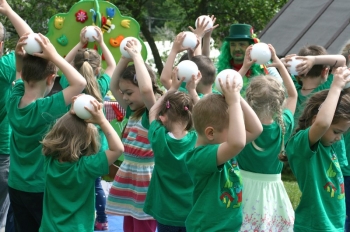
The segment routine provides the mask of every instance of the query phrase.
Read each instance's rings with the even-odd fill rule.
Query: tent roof
[[[273,45],[276,50],[279,57],[283,57],[288,54],[298,53],[299,50],[302,46],[314,44],[324,46],[327,50],[329,54],[339,54],[346,42],[350,40],[350,0],[289,0],[285,5],[269,23],[259,36],[261,42],[270,43]]]

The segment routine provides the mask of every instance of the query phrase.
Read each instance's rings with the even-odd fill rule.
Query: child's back
[[[193,105],[193,101],[189,95],[178,91],[169,91],[164,98],[159,99],[157,103],[152,108],[150,112],[150,127],[148,135],[154,153],[155,161],[155,165],[145,203],[144,211],[156,219],[158,226],[158,231],[165,231],[162,227],[170,227],[177,231],[185,231],[185,221],[192,207],[192,201],[193,185],[187,170],[184,159],[187,151],[194,148],[197,138],[196,132],[192,128],[192,120],[191,113]]]
[[[122,153],[123,147],[118,136],[103,114],[101,104],[95,100],[92,102],[94,109],[89,112],[93,115],[90,119],[85,121],[79,118],[71,112],[69,112],[59,119],[54,126],[42,141],[45,158],[45,177],[46,175],[44,200],[43,215],[40,231],[93,231],[94,221],[95,217],[94,213],[95,203],[95,179],[100,176],[108,173],[110,164],[114,162]],[[96,126],[87,122],[99,124],[106,135],[107,133],[109,149],[98,153],[100,146],[98,132]]]
[[[30,230],[37,231],[40,226],[42,211],[43,194],[45,186],[44,181],[45,177],[43,167],[43,159],[40,142],[53,122],[60,117],[66,112],[66,106],[71,103],[73,96],[80,93],[85,87],[86,83],[82,76],[61,57],[47,38],[39,33],[39,43],[43,51],[42,53],[36,53],[32,56],[25,53],[23,60],[23,66],[16,69],[22,71],[22,80],[17,81],[7,102],[6,109],[8,113],[8,117],[12,132],[10,140],[10,149],[11,159],[9,179],[9,189],[11,201],[16,202],[13,207],[15,218],[16,228],[23,231]],[[48,97],[46,97],[51,90],[54,84],[56,75],[56,65],[66,74],[71,86],[64,90]],[[22,201],[20,197],[25,194],[27,201]],[[22,59],[18,53],[16,59]],[[16,52],[22,50],[16,48]]]

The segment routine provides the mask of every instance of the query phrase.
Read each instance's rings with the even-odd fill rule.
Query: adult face
[[[248,41],[230,41],[230,53],[233,59],[235,64],[243,64],[244,59],[246,50],[249,46],[250,45]]]

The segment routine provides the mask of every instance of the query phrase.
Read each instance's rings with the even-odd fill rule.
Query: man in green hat
[[[252,26],[247,24],[234,24],[230,26],[229,35],[222,44],[221,51],[220,55],[219,55],[217,64],[218,72],[220,72],[225,69],[233,69],[238,71],[242,68],[245,56],[246,49],[252,44],[259,42],[254,33]],[[281,80],[281,78],[275,68],[266,68],[265,66],[256,64],[254,63],[248,71],[243,78],[243,86],[241,91],[241,95],[245,97],[245,90],[250,81],[250,78],[256,76],[264,74],[268,74],[272,75]]]

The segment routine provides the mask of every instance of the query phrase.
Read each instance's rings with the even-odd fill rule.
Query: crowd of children
[[[2,137],[0,148],[0,223],[7,225],[6,231],[81,231],[108,230],[108,215],[123,215],[123,230],[127,232],[149,232],[258,231],[318,231],[331,232],[348,230],[350,206],[350,171],[348,163],[350,155],[348,130],[350,126],[350,93],[345,87],[350,81],[349,58],[350,44],[346,45],[341,55],[328,55],[322,46],[314,45],[304,46],[298,53],[279,59],[273,46],[269,45],[272,60],[265,66],[256,65],[249,55],[255,42],[250,24],[235,24],[230,27],[230,36],[225,38],[217,68],[209,57],[209,42],[212,32],[218,25],[206,30],[206,24],[200,20],[196,29],[190,28],[198,37],[196,48],[191,49],[181,46],[186,35],[182,32],[176,36],[160,79],[167,92],[163,92],[157,84],[155,73],[143,60],[135,40],[128,41],[125,48],[131,58],[122,56],[117,64],[105,43],[100,28],[95,27],[97,35],[94,39],[103,52],[107,67],[101,70],[101,57],[96,50],[86,49],[85,27],[81,32],[79,42],[63,59],[46,36],[39,34],[42,52],[29,55],[23,49],[31,29],[11,8],[5,0],[0,0],[0,13],[8,17],[20,37],[15,51],[0,58],[0,78],[2,93],[0,99],[0,131]],[[109,89],[119,104],[126,112],[127,124],[120,138],[104,115],[103,99]],[[302,194],[299,205],[294,212],[281,178],[281,172],[286,161],[295,176]],[[184,50],[188,52],[181,58],[192,60],[200,70],[186,84],[174,65],[177,55]],[[108,174],[110,167],[123,153],[124,159],[115,176],[107,198],[101,186],[101,176]],[[74,110],[75,102],[84,93],[94,97],[88,110],[92,117],[83,121]],[[239,71],[218,81],[223,93],[216,92],[213,86],[217,72],[229,68]],[[289,62],[294,56],[302,62],[297,66],[298,76],[288,74]],[[62,91],[50,95],[59,69],[63,74],[60,80]],[[0,37],[0,49],[4,39]],[[244,83],[238,81],[241,74]]]

